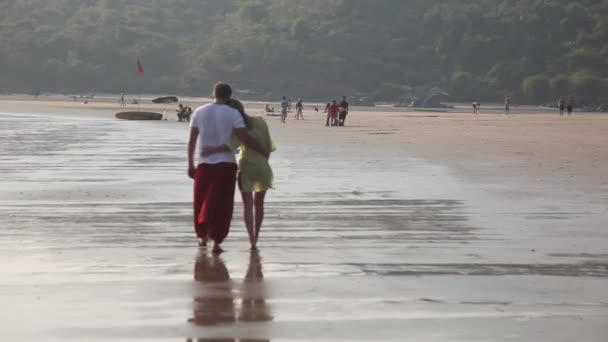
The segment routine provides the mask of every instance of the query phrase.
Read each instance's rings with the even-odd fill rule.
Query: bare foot
[[[215,244],[212,250],[212,253],[215,254],[220,254],[224,252],[224,251],[219,245]]]
[[[207,239],[202,238],[198,238],[197,240],[198,244],[198,247],[201,248],[206,248],[207,246]]]

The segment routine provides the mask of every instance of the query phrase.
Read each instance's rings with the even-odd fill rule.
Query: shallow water
[[[380,340],[454,341],[563,340],[604,341],[608,333],[608,250],[605,211],[541,198],[514,200],[502,184],[468,184],[445,168],[406,156],[397,148],[346,142],[305,125],[300,132],[270,123],[280,148],[272,157],[277,189],[270,193],[259,255],[249,254],[238,201],[232,231],[225,248],[229,251],[217,259],[195,249],[191,227],[191,182],[185,175],[185,151],[186,125],[173,122],[129,122],[93,117],[0,113],[0,258],[0,301],[5,304],[0,312],[3,340],[117,340],[158,340],[241,341]]]

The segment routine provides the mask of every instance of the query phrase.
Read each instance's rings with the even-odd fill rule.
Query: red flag
[[[144,74],[144,70],[138,58],[137,65],[137,71],[139,76],[143,76]]]

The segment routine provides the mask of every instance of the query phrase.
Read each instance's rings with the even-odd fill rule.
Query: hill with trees
[[[225,80],[261,96],[286,94],[320,99],[329,94],[365,95],[380,100],[398,100],[421,90],[436,86],[446,90],[455,101],[496,100],[508,95],[530,103],[554,101],[558,96],[572,94],[580,101],[591,102],[606,101],[608,89],[608,1],[600,0],[436,0],[222,0],[10,0],[0,2],[0,92],[30,92],[34,90],[61,92],[145,92],[207,95],[212,81]],[[146,72],[142,78],[136,76],[136,62],[139,58]]]

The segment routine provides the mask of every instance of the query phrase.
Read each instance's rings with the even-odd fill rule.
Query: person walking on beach
[[[286,97],[282,97],[281,106],[282,107],[281,114],[281,121],[282,123],[286,123],[286,119],[289,106],[290,106],[289,102],[286,99]]]
[[[125,97],[125,93],[123,92],[125,91],[121,92],[120,101],[120,105],[121,107],[126,106]]]
[[[565,102],[563,96],[560,96],[559,101],[558,99],[558,104],[560,116],[562,116],[564,115],[565,107]]]
[[[569,117],[571,115],[573,111],[573,100],[571,96],[569,96],[567,101],[566,108]]]
[[[505,98],[504,111],[504,115],[510,115],[510,98],[508,97]]]
[[[333,100],[331,104],[330,103],[327,109],[327,119],[326,126],[337,126],[338,109],[339,109],[336,103],[338,101],[334,100]]]
[[[251,250],[256,250],[260,232],[264,216],[264,201],[267,190],[273,188],[273,173],[268,161],[270,157],[259,153],[247,146],[242,144],[236,136],[233,136],[230,143],[226,145],[206,147],[203,151],[203,156],[208,156],[218,153],[222,153],[235,150],[239,147],[238,166],[238,185],[242,195],[244,214],[244,219],[248,234]],[[251,117],[246,114],[245,109],[241,102],[235,99],[230,99],[227,103],[229,106],[238,110],[249,132],[266,150],[271,152],[276,150],[276,146],[270,134],[268,126],[263,118],[259,117]]]
[[[479,114],[480,104],[479,102],[474,102],[472,103],[473,109],[473,114],[477,115]]]
[[[344,126],[346,117],[347,117],[349,110],[349,105],[347,101],[346,96],[342,96],[342,100],[339,105],[339,116],[338,125],[340,126]]]
[[[194,180],[194,198],[193,202],[194,216],[194,227],[199,247],[206,247],[208,239],[214,240],[213,253],[219,253],[223,251],[220,245],[228,235],[230,227],[233,211],[237,166],[233,152],[224,152],[206,156],[200,156],[197,168],[194,163],[194,156],[198,142],[200,152],[204,151],[206,147],[224,145],[229,144],[232,134],[236,135],[239,140],[265,157],[268,153],[265,147],[249,134],[242,117],[238,111],[226,105],[232,94],[232,88],[226,83],[217,83],[213,90],[213,103],[202,106],[195,110],[191,119],[187,153],[188,165],[188,176]]]
[[[297,101],[296,106],[296,113],[295,117],[297,121],[300,117],[303,121],[304,120],[302,112],[303,110],[303,101],[301,98]]]

